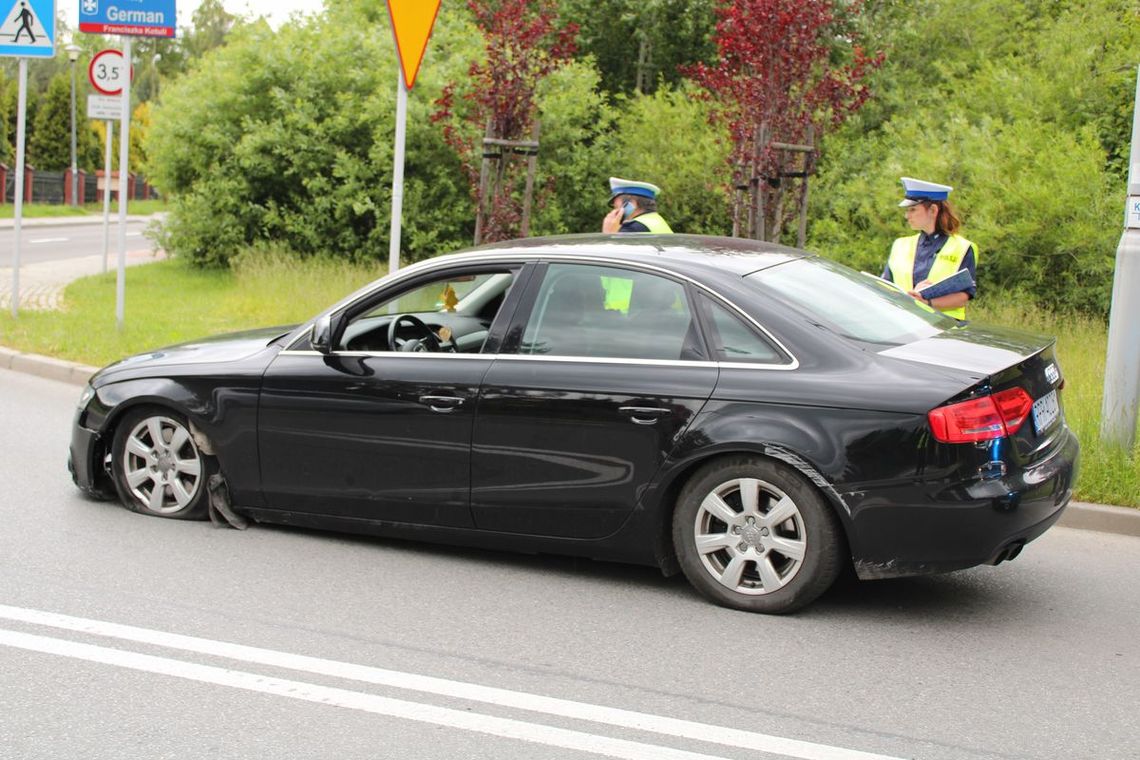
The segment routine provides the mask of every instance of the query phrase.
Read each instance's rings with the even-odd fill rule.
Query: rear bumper
[[[1016,473],[996,479],[977,479],[962,483],[912,483],[875,491],[875,501],[866,500],[852,508],[849,538],[855,567],[860,578],[871,579],[947,572],[1012,559],[1026,543],[1038,537],[1059,520],[1071,497],[1079,462],[1079,443],[1067,427],[1049,456]]]

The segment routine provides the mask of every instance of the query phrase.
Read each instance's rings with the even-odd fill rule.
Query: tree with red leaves
[[[783,201],[797,186],[786,179],[799,176],[799,208],[806,208],[806,179],[814,170],[815,145],[805,154],[799,171],[792,171],[785,146],[812,143],[829,127],[834,128],[864,103],[870,94],[864,80],[884,61],[883,53],[868,54],[858,45],[853,23],[862,11],[861,0],[723,0],[717,11],[715,41],[719,55],[714,65],[696,64],[686,72],[705,89],[718,106],[713,116],[727,124],[731,140],[732,190],[745,190],[743,194],[735,193],[734,226],[748,236],[778,240],[785,223],[797,212]]]
[[[432,121],[442,123],[445,141],[458,153],[464,165],[480,215],[476,234],[477,242],[490,242],[525,235],[524,210],[530,206],[531,181],[520,191],[526,164],[510,159],[530,156],[531,176],[537,147],[524,144],[537,141],[535,94],[539,82],[569,59],[575,51],[576,24],[560,25],[555,0],[467,0],[485,40],[485,61],[471,63],[464,93],[458,93],[455,82],[446,87],[437,102]],[[457,94],[464,104],[457,104]]]

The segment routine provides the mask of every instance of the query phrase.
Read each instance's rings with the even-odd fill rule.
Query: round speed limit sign
[[[100,93],[106,95],[117,95],[121,93],[128,75],[121,51],[113,49],[109,49],[98,52],[92,59],[89,66],[89,79],[93,87]]]

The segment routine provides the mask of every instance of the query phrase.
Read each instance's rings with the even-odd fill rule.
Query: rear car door
[[[484,377],[474,426],[472,454],[472,509],[478,529],[584,539],[606,537],[619,529],[636,507],[640,495],[711,394],[718,377],[717,365],[710,360],[694,315],[693,297],[685,283],[660,272],[591,263],[550,263],[535,272],[498,358]]]

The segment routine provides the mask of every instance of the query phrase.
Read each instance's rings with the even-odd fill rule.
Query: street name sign
[[[79,26],[80,32],[129,36],[172,37],[176,35],[176,13],[175,0],[80,0]]]
[[[4,12],[0,26],[0,56],[49,58],[54,56],[56,11],[55,0],[0,0],[0,12]]]
[[[123,86],[127,76],[127,68],[124,64],[122,52],[116,49],[105,49],[96,54],[92,59],[89,65],[89,80],[96,91],[104,95],[119,95],[122,91]]]
[[[87,100],[87,117],[94,120],[121,121],[122,117],[122,96],[106,96],[90,95]]]

